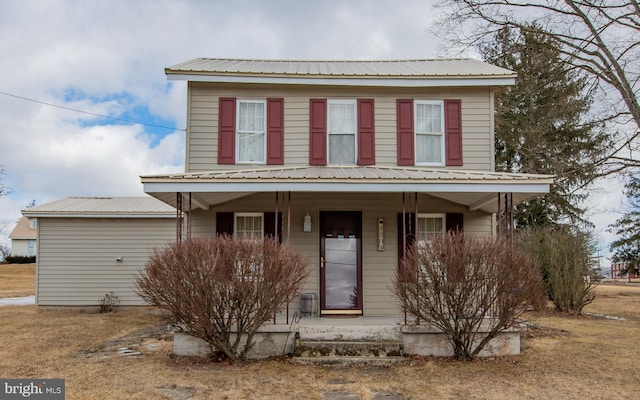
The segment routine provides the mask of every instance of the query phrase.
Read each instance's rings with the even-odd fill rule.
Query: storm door
[[[361,252],[362,242],[362,213],[358,211],[327,211],[320,213],[320,275],[321,291],[320,302],[322,315],[362,314],[362,256]]]

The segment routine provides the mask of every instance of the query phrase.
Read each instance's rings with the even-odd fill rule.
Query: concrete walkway
[[[19,305],[34,305],[35,303],[35,296],[31,295],[31,296],[20,297],[8,298],[0,298],[0,306]]]

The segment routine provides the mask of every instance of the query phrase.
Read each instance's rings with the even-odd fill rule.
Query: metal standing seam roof
[[[143,182],[250,182],[284,182],[288,181],[297,182],[302,181],[310,183],[317,182],[327,182],[372,183],[383,182],[456,183],[472,182],[477,183],[492,183],[496,182],[509,183],[521,182],[526,183],[538,182],[543,183],[552,183],[553,175],[522,174],[481,171],[451,170],[418,168],[377,167],[349,166],[347,167],[294,167],[214,171],[178,174],[145,176],[141,177]]]
[[[175,75],[190,74],[197,75],[260,76],[311,78],[315,77],[346,78],[401,78],[405,79],[452,78],[515,78],[516,74],[512,71],[477,60],[468,58],[442,59],[348,61],[298,60],[264,60],[209,58],[199,58],[165,68],[166,75]]]
[[[23,215],[30,217],[57,216],[93,217],[98,216],[137,217],[170,217],[175,216],[175,209],[169,205],[152,197],[69,197],[27,209],[22,211]]]

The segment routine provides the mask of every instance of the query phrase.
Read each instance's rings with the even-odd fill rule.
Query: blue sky
[[[181,129],[185,127],[186,89],[184,82],[168,82],[163,68],[198,57],[314,59],[371,59],[426,58],[447,55],[428,29],[435,15],[429,0],[403,0],[400,8],[398,0],[350,1],[325,0],[318,2],[292,0],[194,1],[150,0],[125,1],[0,0],[0,53],[0,91],[47,103],[132,122],[97,117],[0,94],[0,164],[6,173],[0,179],[14,191],[0,200],[0,244],[8,242],[7,236],[25,206],[33,200],[40,204],[68,196],[143,195],[140,175],[183,171],[184,131],[144,126],[148,124]],[[620,184],[609,182],[594,198],[590,208],[604,244],[608,239],[605,226],[616,218],[615,210],[621,202]]]

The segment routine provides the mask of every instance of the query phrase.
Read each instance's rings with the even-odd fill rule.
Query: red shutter
[[[453,231],[454,232],[463,232],[464,228],[463,229],[464,223],[464,217],[463,213],[446,213],[446,219],[445,223],[447,232]]]
[[[234,231],[234,212],[216,212],[216,235],[233,235]]]
[[[235,146],[236,124],[236,98],[219,98],[219,117],[218,132],[218,164],[235,164]]]
[[[326,99],[310,99],[310,146],[309,165],[315,165],[319,166],[327,164],[327,153],[326,149],[327,145],[327,103]]]
[[[284,164],[284,99],[280,98],[271,98],[267,100],[267,131],[266,135],[267,147],[267,165],[280,165]]]
[[[358,158],[357,165],[375,165],[375,143],[374,120],[374,99],[360,99],[357,101],[358,127]]]
[[[444,100],[445,112],[445,143],[446,147],[445,151],[446,155],[446,166],[463,166],[462,147],[461,111],[461,100]]]
[[[397,102],[397,164],[401,166],[413,166],[415,161],[414,144],[413,107],[413,100],[409,99],[407,100],[399,99]]]

